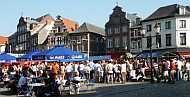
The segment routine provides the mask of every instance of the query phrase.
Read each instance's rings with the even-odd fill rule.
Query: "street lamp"
[[[154,27],[154,31],[156,32],[156,36],[152,36],[150,31],[149,36],[146,37],[145,35],[145,31],[146,32],[144,28],[142,28],[141,33],[143,37],[141,38],[149,38],[150,40],[149,51],[150,49],[150,56],[151,70],[151,83],[154,83],[153,74],[153,68],[152,55],[152,37],[157,37],[157,36],[160,32],[161,28],[159,23],[156,23]],[[157,40],[156,43],[157,45]]]

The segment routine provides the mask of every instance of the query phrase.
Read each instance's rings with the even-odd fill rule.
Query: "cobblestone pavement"
[[[89,92],[83,91],[83,90],[87,89],[84,87],[80,90],[82,91],[81,94],[80,95],[76,95],[64,96],[65,97],[190,97],[190,82],[183,81],[179,81],[174,84],[160,83],[156,83],[152,84],[148,83],[142,83],[130,82],[124,85],[122,84],[95,84],[94,88],[95,87],[96,87],[95,91],[93,90],[89,90],[92,91],[94,92]],[[0,97],[17,97],[14,95],[8,95],[2,94],[2,91],[5,91],[5,89],[0,89]],[[89,87],[88,90],[90,89]]]
[[[174,84],[161,83],[149,84],[149,83],[130,85],[129,84],[125,85],[110,87],[112,86],[101,88],[97,88],[95,93],[89,94],[83,94],[75,96],[69,96],[72,97],[105,97],[190,97],[190,82],[180,81],[179,81]]]

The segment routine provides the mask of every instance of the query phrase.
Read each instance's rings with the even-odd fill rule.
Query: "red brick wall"
[[[78,23],[75,22],[71,20],[64,18],[62,18],[65,26],[66,26],[68,32],[72,32],[76,30],[79,26]]]

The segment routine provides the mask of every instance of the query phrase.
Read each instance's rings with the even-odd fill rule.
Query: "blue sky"
[[[8,36],[16,31],[16,26],[18,22],[19,17],[23,14],[23,16],[27,16],[35,18],[39,17],[48,13],[54,17],[58,15],[60,15],[66,18],[68,18],[77,22],[81,24],[84,22],[88,22],[92,24],[94,24],[101,27],[104,27],[104,25],[108,20],[109,16],[112,12],[112,10],[115,6],[117,1],[119,2],[119,6],[123,7],[123,10],[129,13],[136,13],[142,17],[144,18],[151,14],[154,11],[161,6],[162,6],[179,3],[185,5],[190,5],[190,0],[2,0],[0,3],[1,14],[0,17],[0,35],[7,36]]]

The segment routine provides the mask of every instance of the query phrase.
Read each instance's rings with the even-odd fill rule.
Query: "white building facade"
[[[144,20],[142,22],[142,28],[144,29],[145,35],[144,33],[144,37],[142,40],[142,44],[143,51],[150,51],[150,45],[153,51],[167,52],[174,53],[181,56],[181,55],[187,57],[190,55],[190,7],[188,6],[184,6],[176,4],[173,5],[165,6],[160,8],[154,12],[154,13]],[[152,43],[150,43],[151,41],[152,38]]]

